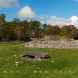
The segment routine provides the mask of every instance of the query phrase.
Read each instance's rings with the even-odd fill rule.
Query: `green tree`
[[[75,33],[76,29],[73,25],[69,25],[67,26],[63,26],[61,29],[60,35],[66,37],[70,39],[73,38],[73,34]]]

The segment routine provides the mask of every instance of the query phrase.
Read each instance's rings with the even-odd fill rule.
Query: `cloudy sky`
[[[37,19],[41,21],[42,23],[46,22],[44,23],[55,24],[62,24],[60,25],[65,24],[71,24],[78,25],[77,21],[78,23],[78,0],[0,0],[0,14],[4,13],[5,15],[6,13],[7,18],[5,19],[9,20],[13,20],[11,19],[17,17],[21,19],[24,18],[30,18]]]

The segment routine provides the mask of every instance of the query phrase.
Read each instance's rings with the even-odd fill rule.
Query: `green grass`
[[[0,43],[0,78],[78,78],[78,49],[34,49],[24,48],[24,47],[23,43]],[[48,52],[51,57],[51,58],[45,61],[41,61],[40,63],[40,61],[28,62],[22,59],[21,57],[24,52],[26,52],[27,51],[38,51],[43,52],[41,51]],[[17,63],[19,64],[16,64]]]

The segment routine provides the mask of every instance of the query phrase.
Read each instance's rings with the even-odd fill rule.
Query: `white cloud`
[[[26,17],[31,18],[35,16],[35,13],[30,6],[26,6],[22,8],[21,9],[18,13],[18,15],[22,17]]]
[[[70,17],[69,21],[70,20],[72,25],[78,25],[78,17],[77,16],[74,16]]]
[[[53,16],[52,16],[47,20],[47,24],[56,25],[60,25],[60,26],[64,25],[68,23],[68,20],[64,18]]]
[[[18,0],[0,0],[0,8],[7,8],[8,6],[8,8],[17,6],[18,2]]]
[[[74,26],[78,27],[78,17],[76,16],[72,16],[68,18],[62,18],[54,16],[52,16],[47,20],[47,24],[53,25],[57,25],[61,26],[66,25],[76,25]]]

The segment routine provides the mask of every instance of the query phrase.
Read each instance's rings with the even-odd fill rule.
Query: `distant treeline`
[[[31,38],[35,38],[39,39],[44,37],[45,36],[49,36],[53,38],[64,38],[62,37],[70,39],[76,39],[77,41],[78,37],[78,29],[73,25],[66,25],[61,27],[57,25],[55,26],[45,24],[41,24],[40,21],[35,20],[33,21],[28,22],[27,20],[20,21],[20,20],[16,18],[12,19],[14,20],[9,22],[4,19],[6,18],[4,14],[3,14],[1,15],[0,16],[0,41],[13,41],[17,40],[24,41],[30,41],[33,39]]]

